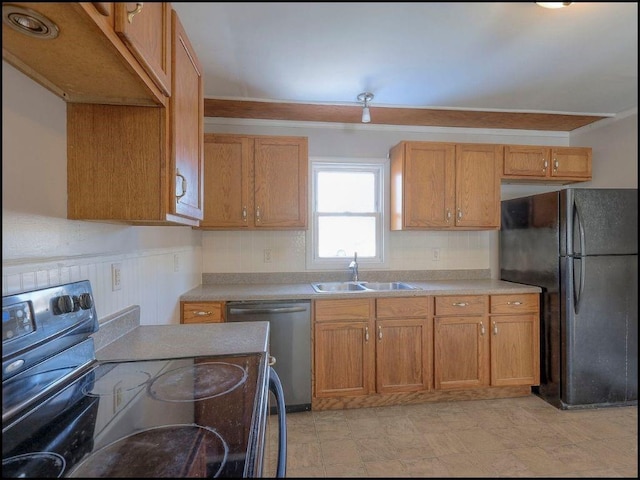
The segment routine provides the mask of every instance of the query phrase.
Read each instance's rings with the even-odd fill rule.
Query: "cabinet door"
[[[529,385],[539,385],[539,349],[535,347],[539,344],[538,322],[536,314],[522,314],[520,315],[504,315],[491,317],[491,385],[496,386]]]
[[[402,202],[403,227],[410,229],[414,228],[443,227],[454,226],[453,216],[455,208],[455,145],[443,143],[411,142],[405,144],[405,149],[401,175],[403,187],[401,199],[397,200]],[[397,177],[397,173],[392,173],[392,177]],[[396,182],[398,178],[393,178],[392,183]]]
[[[168,96],[172,96],[171,80],[171,4],[167,2],[117,2],[113,4],[115,8],[115,30],[141,65],[163,93]]]
[[[395,319],[391,320],[376,320],[376,393],[386,393],[420,391],[426,391],[430,389],[431,382],[430,367],[430,338],[427,319]]]
[[[204,139],[205,158],[204,175],[204,217],[200,227],[221,228],[248,228],[253,222],[253,201],[250,192],[250,178],[252,174],[253,142],[249,137],[235,136],[218,136],[210,134],[205,134]]]
[[[456,202],[455,223],[456,227],[473,228],[500,228],[500,174],[502,167],[503,149],[501,145],[481,144],[458,144],[456,148]]]
[[[202,68],[175,11],[172,14],[173,47],[172,52],[173,77],[172,86],[173,93],[170,99],[171,129],[171,157],[174,163],[175,180],[171,186],[174,193],[174,206],[176,214],[196,219],[203,219],[203,156],[204,107],[202,75]],[[159,4],[145,3],[145,7]]]
[[[590,180],[592,175],[592,149],[585,147],[555,147],[551,149],[552,164],[551,177],[574,178],[579,179],[582,181]]]
[[[308,143],[306,138],[300,137],[257,137],[254,141],[254,208],[255,228],[290,228],[307,229],[307,189],[308,167]]]
[[[316,323],[314,329],[314,389],[316,397],[347,396],[367,395],[372,392],[373,384],[373,363],[374,348],[373,335],[370,331],[368,322],[334,322]]]
[[[489,338],[486,317],[480,316],[462,316],[460,317],[435,317],[434,322],[434,385],[436,390],[460,389],[485,386],[489,385]]]
[[[546,147],[531,146],[505,145],[504,152],[503,176],[510,177],[522,177],[545,178],[550,175],[551,156],[550,149]]]

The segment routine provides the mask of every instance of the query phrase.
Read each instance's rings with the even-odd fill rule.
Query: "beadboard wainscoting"
[[[201,283],[201,247],[195,247],[190,249],[155,249],[129,253],[122,255],[75,257],[30,263],[3,264],[2,284],[3,296],[23,291],[42,288],[87,279],[91,282],[98,318],[102,319],[132,305],[140,305],[140,325],[179,324],[179,295]],[[112,264],[120,264],[121,285],[119,290],[112,290]]]

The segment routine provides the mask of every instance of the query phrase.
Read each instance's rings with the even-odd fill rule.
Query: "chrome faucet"
[[[357,282],[358,280],[358,269],[357,256],[357,252],[354,252],[354,258],[350,263],[348,268],[352,269],[353,273],[352,277],[352,281]]]

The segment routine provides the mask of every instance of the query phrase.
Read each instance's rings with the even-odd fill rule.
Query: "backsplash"
[[[3,264],[2,290],[4,296],[15,293],[83,280],[89,280],[91,284],[97,313],[100,320],[133,305],[140,305],[140,325],[179,324],[179,295],[201,283],[201,251],[199,247],[191,249],[183,248],[152,249],[119,255],[75,257],[30,263]],[[121,286],[119,290],[112,290],[112,264],[120,264]]]

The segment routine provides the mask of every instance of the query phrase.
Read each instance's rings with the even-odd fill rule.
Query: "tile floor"
[[[638,475],[638,447],[637,406],[565,411],[558,410],[535,395],[510,399],[482,400],[329,411],[292,413],[287,416],[288,450],[287,477],[634,477]],[[271,446],[277,437],[276,417],[271,415],[266,472],[275,471],[275,449]]]

